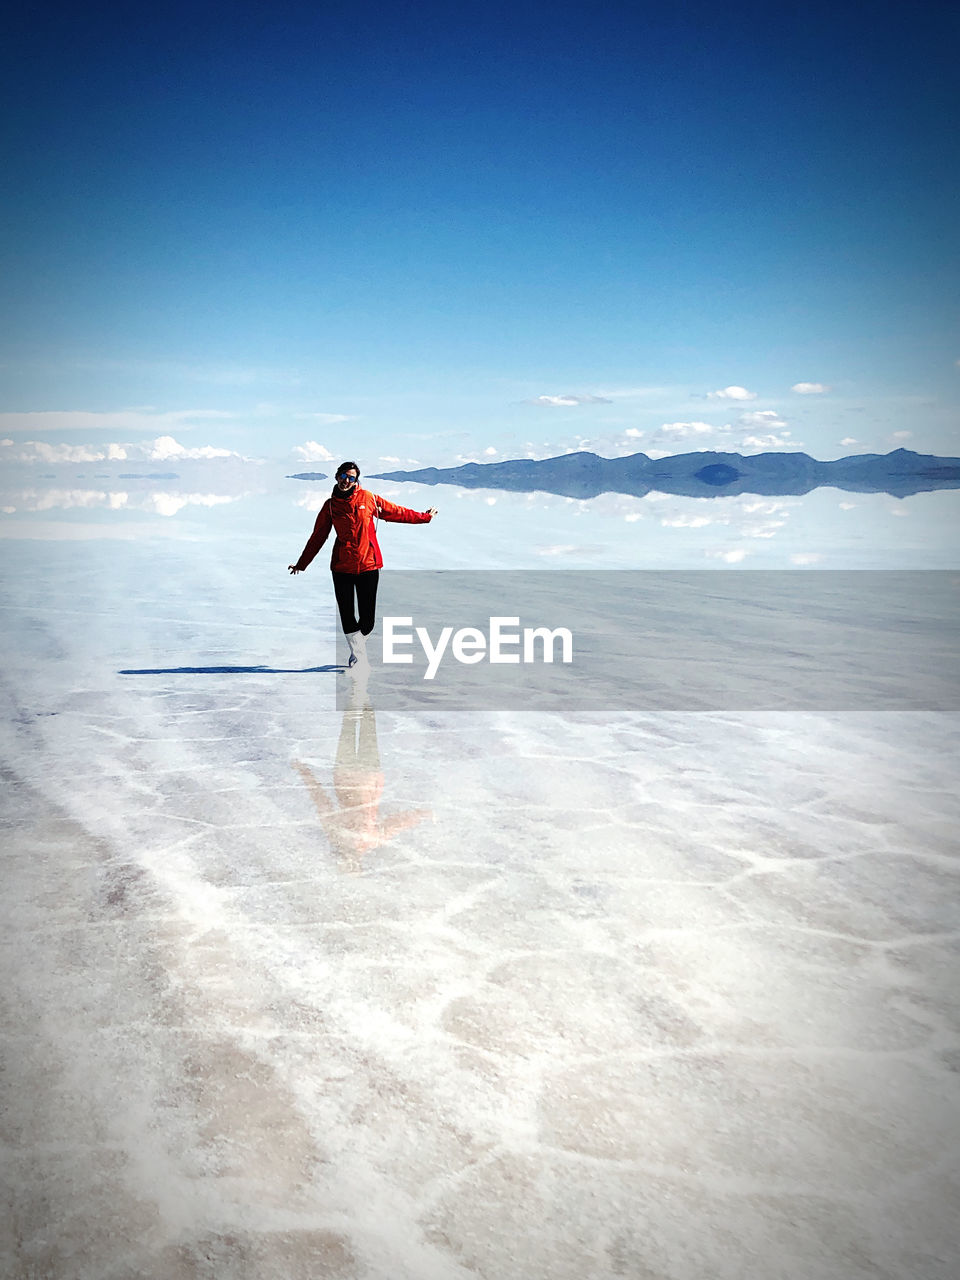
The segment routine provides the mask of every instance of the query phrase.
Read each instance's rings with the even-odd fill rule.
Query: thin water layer
[[[25,542],[5,573],[3,947],[5,1271],[49,1277],[351,1277],[357,1280],[600,1277],[886,1277],[946,1280],[960,1260],[955,1212],[960,1142],[956,717],[939,710],[654,711],[601,704],[572,713],[511,707],[463,712],[379,705],[374,680],[337,704],[335,629],[328,579],[273,577],[240,532],[228,540]]]

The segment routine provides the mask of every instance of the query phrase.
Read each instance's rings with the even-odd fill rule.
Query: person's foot
[[[355,668],[368,666],[368,660],[366,652],[365,637],[361,631],[346,633],[346,639],[351,652],[346,667],[348,671]]]

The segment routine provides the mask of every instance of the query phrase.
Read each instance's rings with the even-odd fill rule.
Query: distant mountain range
[[[609,491],[640,496],[652,491],[699,497],[747,493],[772,496],[801,495],[824,485],[859,493],[883,492],[899,498],[931,490],[960,488],[960,458],[942,458],[901,448],[889,453],[855,455],[823,463],[804,453],[764,453],[753,455],[704,451],[653,459],[642,453],[608,459],[585,450],[542,460],[520,459],[495,463],[470,463],[455,468],[389,472],[370,477],[432,485],[443,484],[524,492],[540,491],[584,500]],[[325,479],[317,473],[303,473],[293,479]]]
[[[165,480],[178,479],[180,474],[172,472],[152,472],[150,473],[122,473],[116,478],[121,479],[140,479]]]

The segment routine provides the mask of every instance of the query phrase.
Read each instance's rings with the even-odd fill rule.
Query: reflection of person
[[[332,528],[337,532],[330,561],[341,624],[351,651],[348,666],[366,665],[365,637],[374,629],[377,587],[383,560],[376,536],[375,521],[381,518],[389,522],[426,524],[438,513],[435,507],[421,513],[402,507],[359,487],[359,467],[352,461],[338,466],[334,489],[318,514],[313,531],[297,563],[288,567],[291,574],[300,573],[308,567],[325,542]]]
[[[409,810],[381,820],[378,812],[385,782],[380,762],[374,709],[368,703],[360,710],[349,710],[344,713],[334,766],[333,783],[337,804],[333,802],[310,768],[302,761],[294,761],[294,767],[308,788],[334,852],[343,870],[358,871],[366,853],[388,842],[401,832],[434,815],[430,809]]]

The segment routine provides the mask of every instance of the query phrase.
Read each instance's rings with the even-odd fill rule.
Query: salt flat
[[[359,1280],[563,1280],[567,1277],[948,1280],[960,1270],[960,1043],[956,716],[934,711],[651,713],[599,705],[591,714],[395,712],[360,698],[344,712],[333,704],[333,654],[333,622],[325,576],[299,594],[241,540],[228,549],[182,538],[163,545],[25,542],[7,570],[2,758],[5,775],[3,938],[5,1275],[60,1278],[349,1277]],[[215,675],[213,668],[261,665],[268,671]]]

